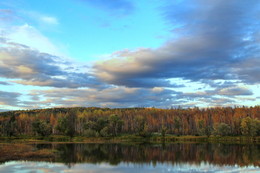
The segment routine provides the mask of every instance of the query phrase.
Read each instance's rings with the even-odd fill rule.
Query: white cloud
[[[54,25],[58,25],[59,23],[57,19],[57,18],[49,16],[41,16],[40,20],[45,23],[48,24]]]
[[[26,18],[30,17],[29,18],[35,21],[39,24],[42,25],[42,24],[44,25],[48,24],[46,25],[58,25],[59,23],[58,19],[54,16],[49,15],[47,14],[43,14],[39,12],[35,11],[29,11],[19,10],[19,14],[20,13]]]
[[[48,53],[54,55],[63,55],[53,43],[39,31],[34,27],[30,25],[26,24],[19,26],[13,26],[8,29],[10,30],[5,32],[6,34],[5,36],[11,40],[13,42],[19,43],[30,47],[35,49],[41,52]]]

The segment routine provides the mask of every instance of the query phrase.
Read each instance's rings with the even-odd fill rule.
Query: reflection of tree
[[[260,160],[260,145],[240,145],[218,144],[187,144],[176,144],[152,145],[143,144],[135,145],[111,144],[54,144],[53,146],[57,152],[56,161],[65,163],[66,165],[70,166],[75,163],[84,162],[96,164],[103,162],[106,162],[112,165],[116,165],[122,162],[143,164],[145,163],[149,163],[156,165],[157,163],[170,162],[173,164],[188,163],[199,164],[202,162],[207,162],[211,164],[224,165],[236,165],[244,166],[252,164],[255,165],[260,166],[259,160]]]
[[[57,149],[58,153],[57,151],[58,158],[57,161],[61,161],[62,162],[69,167],[70,167],[74,164],[78,162],[82,162],[84,160],[82,159],[81,161],[80,157],[77,156],[80,155],[79,150],[75,149],[77,148],[77,145],[75,144],[64,144],[62,145],[57,145],[56,151]]]
[[[85,155],[85,160],[89,162],[94,163],[108,162],[112,165],[116,165],[119,164],[123,157],[122,151],[120,146],[116,144],[112,145],[113,144],[94,144],[90,145],[80,144],[86,147],[83,148],[84,157]]]
[[[88,163],[97,164],[105,162],[115,166],[121,162],[139,164],[151,164],[155,166],[158,163],[163,163],[165,162],[175,164],[184,164],[182,163],[199,164],[202,162],[207,162],[211,164],[223,166],[226,165],[233,165],[246,166],[251,165],[260,166],[260,145],[246,144],[248,145],[228,144],[217,144],[201,143],[193,144],[195,143],[172,144],[158,144],[154,145],[148,144],[138,144],[134,145],[122,144],[54,144],[35,144],[35,151],[45,149],[54,151],[55,155],[50,158],[49,161],[56,162],[60,162],[70,167],[76,163]],[[39,157],[30,157],[29,160],[41,161],[46,161],[46,158],[38,156]],[[11,159],[15,161],[15,158]]]

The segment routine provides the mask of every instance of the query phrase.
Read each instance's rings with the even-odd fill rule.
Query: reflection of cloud
[[[5,165],[0,165],[0,171],[9,173],[22,171],[27,172],[37,172],[41,171],[45,173],[63,172],[70,173],[86,173],[84,172],[93,173],[118,173],[123,172],[127,173],[140,172],[147,172],[151,173],[164,172],[178,172],[182,173],[191,172],[197,173],[202,172],[208,172],[212,173],[219,172],[259,172],[259,167],[250,166],[246,167],[230,166],[218,166],[211,164],[206,163],[197,165],[189,164],[184,163],[176,165],[172,165],[168,163],[157,163],[156,165],[148,164],[121,163],[119,165],[115,166],[103,167],[99,164],[76,164],[71,168],[68,169],[65,165],[56,163],[40,162],[30,162],[16,161],[12,161],[4,164]]]

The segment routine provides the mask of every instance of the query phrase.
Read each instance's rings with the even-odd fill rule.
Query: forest
[[[6,137],[27,135],[34,136],[64,135],[71,137],[75,136],[96,137],[112,137],[130,134],[143,137],[148,137],[152,135],[160,135],[163,137],[167,135],[173,135],[180,136],[184,135],[201,136],[210,136],[214,135],[221,136],[260,136],[260,106],[252,107],[227,107],[199,108],[197,107],[185,109],[181,108],[162,109],[156,108],[117,108],[113,109],[107,108],[87,107],[59,108],[10,111],[0,113],[0,135]]]

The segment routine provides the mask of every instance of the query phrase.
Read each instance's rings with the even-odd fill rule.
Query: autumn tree
[[[152,133],[158,132],[164,135],[164,126],[168,132],[177,135],[205,135],[209,136],[217,131],[218,134],[223,134],[217,127],[219,124],[224,123],[230,127],[230,135],[260,136],[259,124],[260,114],[260,106],[255,106],[253,107],[227,107],[205,108],[191,108],[187,109],[177,108],[168,109],[150,108],[116,108],[116,109],[92,107],[86,108],[82,107],[74,108],[54,108],[46,109],[24,110],[5,112],[0,112],[0,135],[6,136],[21,135],[31,135],[35,133],[39,134],[42,133],[32,126],[40,126],[38,119],[51,124],[52,128],[52,134],[60,134],[72,136],[76,135],[97,136],[115,136],[123,133],[136,134],[142,136],[146,136]],[[122,125],[121,121],[125,122]]]

